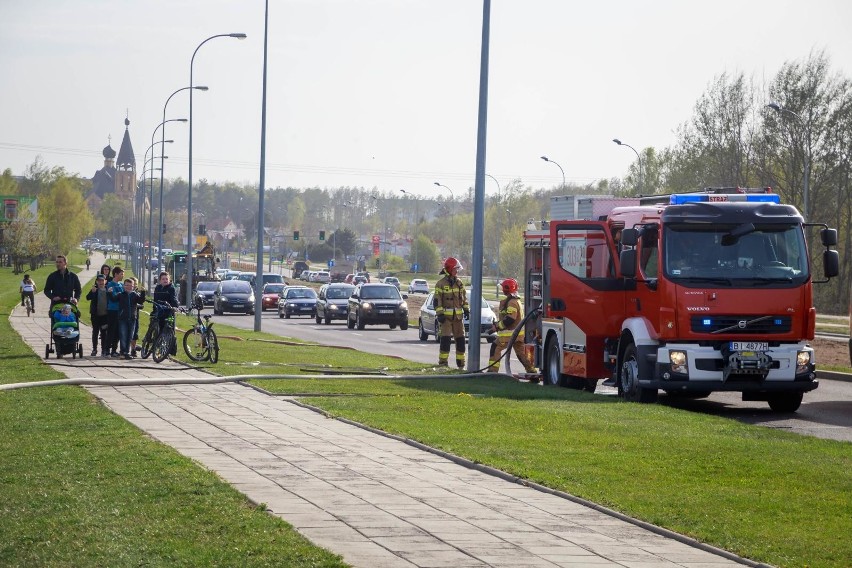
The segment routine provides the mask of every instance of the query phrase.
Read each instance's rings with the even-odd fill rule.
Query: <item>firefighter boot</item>
[[[439,346],[439,357],[438,366],[447,367],[450,349],[451,341],[451,336],[441,336]]]
[[[466,360],[465,351],[466,344],[465,343],[465,337],[456,338],[456,364],[459,369],[464,369]]]

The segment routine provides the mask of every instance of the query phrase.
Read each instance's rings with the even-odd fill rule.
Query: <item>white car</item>
[[[434,292],[427,297],[422,306],[418,323],[419,340],[426,341],[429,335],[434,335],[436,341],[439,341],[439,325],[436,314]],[[495,339],[490,333],[490,329],[497,317],[495,313],[485,299],[481,297],[481,307],[480,338],[484,338],[489,343],[493,343]],[[469,336],[469,320],[466,316],[463,321],[466,336]],[[467,290],[468,299],[472,291]]]
[[[428,282],[424,279],[412,279],[408,287],[408,294],[418,293],[422,293],[427,294],[430,292]]]
[[[401,284],[398,278],[390,276],[383,278],[382,283],[394,285],[398,290],[401,288]]]
[[[313,274],[311,280],[313,282],[324,283],[328,283],[330,280],[330,273],[324,270],[320,270]]]

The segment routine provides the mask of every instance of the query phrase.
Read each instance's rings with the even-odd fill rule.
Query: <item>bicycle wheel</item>
[[[216,335],[213,329],[207,329],[207,342],[209,350],[209,359],[211,363],[217,363],[218,359],[219,351],[218,340]]]
[[[153,350],[152,355],[154,362],[159,363],[167,358],[169,354],[174,333],[171,329],[165,329],[157,338]]]
[[[140,354],[143,359],[147,359],[151,355],[157,335],[156,325],[150,325],[148,330],[141,344],[141,352]]]
[[[31,301],[28,296],[25,303],[26,305],[27,316],[29,317],[33,310]]]
[[[192,361],[198,362],[207,360],[210,353],[209,344],[205,339],[205,334],[196,326],[187,330],[183,337],[183,347],[186,354]]]

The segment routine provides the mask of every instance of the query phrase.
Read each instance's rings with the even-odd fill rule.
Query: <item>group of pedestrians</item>
[[[147,295],[146,291],[133,276],[125,278],[123,267],[103,263],[90,291],[86,295],[89,305],[92,327],[92,347],[91,356],[111,357],[129,359],[136,357],[139,323],[139,313]],[[50,300],[50,308],[60,303],[77,305],[82,294],[79,277],[68,269],[66,256],[56,255],[56,270],[47,277],[43,292]],[[154,301],[168,304],[173,307],[178,307],[176,291],[167,272],[161,272],[153,296]],[[36,287],[26,275],[21,285],[22,303],[26,293],[31,299]],[[160,309],[159,315],[161,329],[169,313]],[[87,267],[91,261],[87,258]],[[28,290],[32,283],[32,291]]]
[[[138,338],[139,311],[144,303],[146,292],[133,277],[125,278],[122,267],[103,264],[91,289],[85,298],[90,301],[90,313],[92,325],[92,349],[91,356],[97,356],[99,343],[101,357],[122,357],[127,360],[136,357],[136,345]]]

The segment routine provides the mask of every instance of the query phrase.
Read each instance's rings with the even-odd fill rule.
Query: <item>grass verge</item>
[[[257,381],[258,386],[277,392],[302,395],[305,401],[338,416],[343,416],[591,500],[748,557],[779,566],[846,567],[852,551],[848,536],[852,531],[852,452],[849,444],[800,436],[657,405],[636,405],[562,389],[542,388],[507,380],[422,378],[417,380],[328,378]],[[297,374],[332,366],[354,371],[364,367],[402,374],[427,374],[432,368],[408,361],[319,346],[287,346],[281,342],[259,341],[270,336],[217,325],[222,349],[216,372],[227,375],[251,372]],[[95,405],[91,406],[114,421],[96,439],[88,440],[90,425],[81,419],[64,422],[57,430],[68,437],[27,446],[30,453],[51,445],[80,450],[62,452],[63,466],[55,476],[66,470],[97,471],[105,467],[98,462],[79,464],[80,454],[92,454],[94,445],[113,446],[114,432],[126,429],[124,422]],[[179,511],[194,472],[188,471],[156,497]],[[21,353],[23,365],[10,370],[0,361],[0,381],[21,380],[21,369],[43,368],[37,357]],[[17,458],[7,474],[4,466],[0,479],[40,474],[46,463],[31,468],[26,460]],[[155,444],[166,463],[146,456],[140,463],[156,465],[155,477],[176,476],[167,465],[174,453]],[[132,462],[139,460],[135,439],[141,435],[131,428],[130,439],[119,444],[115,455]],[[4,456],[26,440],[26,431],[6,436],[0,427]],[[92,401],[80,388],[41,391],[49,403],[51,392],[77,393],[81,401],[70,401],[72,408]],[[53,528],[45,532],[59,541],[65,518],[45,510]],[[120,487],[110,492],[144,492],[129,472],[133,481],[121,486],[113,475],[103,482]],[[96,507],[105,519],[121,500],[114,496],[111,501]],[[27,423],[43,419],[33,414],[42,401],[27,401]],[[37,524],[40,511],[28,511],[19,522]],[[0,412],[7,416],[21,404],[6,405],[0,396]],[[47,415],[66,411],[65,405],[51,408]],[[204,527],[193,528],[200,535],[189,538],[205,539]],[[90,531],[82,530],[77,539],[92,539]],[[200,515],[184,523],[204,524]],[[149,523],[147,531],[156,530],[162,521]],[[16,540],[15,552],[27,543]]]
[[[0,566],[243,566],[346,567],[339,557],[312,545],[288,524],[249,503],[244,496],[210,472],[152,439],[101,405],[82,388],[62,387],[0,392],[0,532]],[[0,383],[61,378],[24,344],[10,326],[8,314],[18,299],[19,276],[3,269],[0,280]],[[40,288],[52,267],[32,272]],[[37,317],[46,317],[47,299],[40,294]],[[83,257],[72,257],[69,264],[82,263]]]

